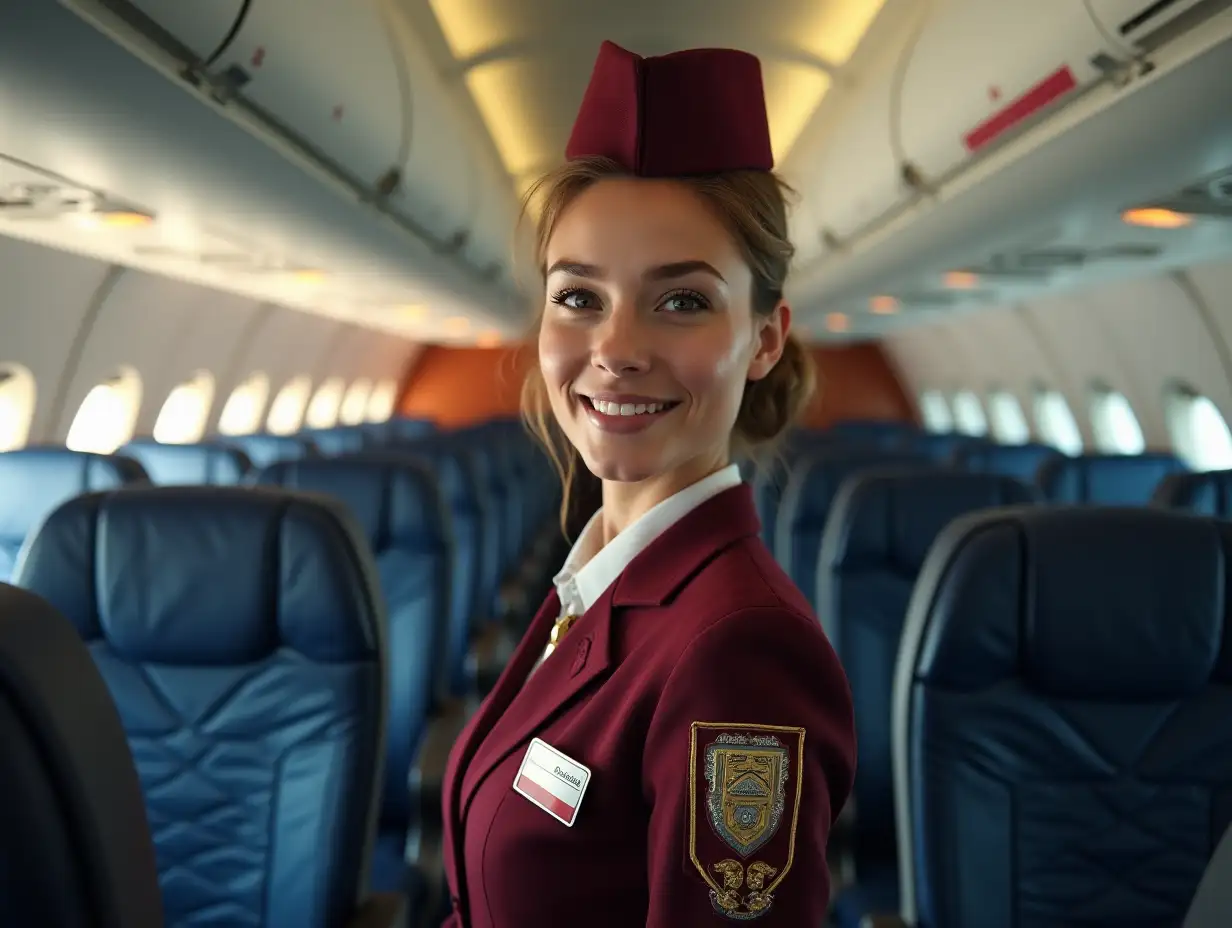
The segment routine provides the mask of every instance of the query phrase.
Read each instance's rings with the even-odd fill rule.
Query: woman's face
[[[560,217],[547,246],[545,306],[539,336],[540,365],[555,417],[591,471],[605,481],[663,480],[674,490],[696,481],[727,461],[731,435],[747,380],[763,379],[781,355],[790,312],[783,306],[769,317],[755,317],[752,308],[753,277],[735,241],[704,199],[684,185],[666,181],[621,178],[598,181],[575,199]]]

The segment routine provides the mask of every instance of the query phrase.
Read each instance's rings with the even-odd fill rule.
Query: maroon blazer
[[[450,755],[443,796],[445,864],[454,911],[445,928],[525,928],[562,924],[672,928],[756,920],[767,926],[822,925],[830,895],[826,853],[828,834],[852,787],[856,755],[853,712],[847,679],[810,606],[762,545],[751,490],[743,484],[709,499],[652,542],[566,635],[557,651],[527,680],[560,610],[554,591],[544,603],[495,688],[461,735]],[[591,777],[570,828],[512,788],[534,737],[590,769]]]

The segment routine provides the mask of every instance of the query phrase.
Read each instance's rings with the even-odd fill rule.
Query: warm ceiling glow
[[[826,326],[829,331],[834,332],[844,332],[849,330],[849,318],[843,313],[834,312],[827,315],[826,320]]]
[[[508,40],[515,31],[515,24],[512,18],[513,6],[500,0],[428,0],[451,52],[457,59],[467,59]]]
[[[835,65],[841,65],[849,59],[886,0],[813,0],[811,16],[800,33],[799,44],[813,54]]]
[[[427,307],[417,304],[412,304],[402,307],[401,312],[402,317],[407,321],[416,322],[421,321],[427,316]]]
[[[1127,224],[1160,229],[1174,229],[1189,225],[1192,221],[1192,216],[1169,209],[1158,207],[1131,208],[1122,213],[1121,218]]]
[[[467,333],[471,327],[468,319],[464,317],[452,317],[444,320],[442,325],[446,333],[450,335],[463,335]]]
[[[326,276],[324,272],[318,269],[305,268],[292,271],[292,278],[298,283],[313,285],[317,285],[322,283],[326,280]]]
[[[154,223],[154,218],[150,215],[133,211],[115,211],[97,213],[100,222],[106,226],[116,228],[129,228],[146,226]]]
[[[489,348],[499,346],[503,340],[500,332],[493,330],[488,330],[477,334],[476,343],[479,347]]]
[[[828,74],[808,65],[792,62],[779,62],[767,61],[762,64],[768,118],[775,161],[780,164],[787,156],[832,84]]]
[[[956,289],[973,289],[977,287],[979,283],[979,278],[977,274],[966,271],[954,270],[947,272],[944,276],[944,284],[947,288]]]
[[[535,141],[533,129],[537,121],[518,89],[524,83],[519,73],[521,65],[518,61],[505,59],[489,62],[467,72],[466,83],[501,157],[507,172],[515,177],[533,176],[534,171],[552,158]]]
[[[870,298],[869,304],[871,311],[875,314],[892,314],[898,311],[899,307],[899,301],[895,297],[887,295],[877,295]]]

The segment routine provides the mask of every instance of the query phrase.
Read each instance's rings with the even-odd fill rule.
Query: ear
[[[785,302],[780,302],[769,316],[758,320],[757,344],[749,365],[747,379],[751,381],[757,381],[765,378],[779,361],[783,353],[791,323],[791,311]]]

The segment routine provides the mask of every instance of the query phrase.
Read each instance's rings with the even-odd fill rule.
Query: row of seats
[[[895,678],[906,659],[904,625],[935,558],[939,537],[973,513],[1041,509],[1048,503],[1067,503],[1076,511],[1115,512],[1090,506],[1117,492],[1145,505],[1157,488],[1208,486],[1213,475],[1186,475],[1176,460],[1163,455],[1137,458],[1068,458],[1049,448],[951,442],[945,455],[931,456],[919,447],[940,444],[905,427],[857,425],[818,434],[794,435],[777,476],[786,489],[777,506],[777,555],[802,589],[808,591],[850,678],[861,757],[852,801],[838,834],[853,881],[835,900],[835,923],[855,927],[868,914],[898,911],[903,857],[924,853],[919,846],[901,846],[905,810],[894,767],[901,754],[901,727],[894,720]],[[1019,924],[1020,916],[1004,917],[970,915],[921,920],[925,926]],[[966,804],[949,809],[950,840],[970,841]],[[1074,924],[1054,912],[1038,924]],[[755,476],[763,506],[767,498],[765,474]],[[986,591],[991,596],[1006,595],[996,579]],[[976,805],[970,822],[977,823],[985,812]],[[1048,821],[1025,823],[1046,832]],[[1066,586],[1048,592],[1064,598]],[[1049,887],[1032,886],[1025,892],[1044,891]],[[1082,924],[1113,924],[1097,919]],[[948,843],[940,853],[953,854]],[[973,654],[984,643],[970,645]]]
[[[467,661],[471,643],[502,604],[502,584],[522,561],[520,555],[554,510],[556,489],[528,439],[514,423],[498,422],[458,432],[425,434],[418,439],[337,451],[330,458],[316,447],[255,469],[245,466],[244,452],[219,442],[181,446],[136,441],[114,456],[85,455],[64,449],[36,448],[0,455],[0,530],[6,528],[10,558],[42,521],[46,512],[78,492],[152,483],[206,482],[211,473],[233,483],[220,461],[235,462],[242,484],[312,493],[334,499],[348,512],[374,559],[376,584],[385,608],[384,633],[390,650],[387,671],[389,723],[384,732],[385,775],[371,875],[375,889],[406,889],[408,839],[426,803],[431,815],[440,815],[430,796],[417,803],[407,783],[432,719],[446,700],[475,694],[475,666]],[[148,583],[157,592],[157,575],[135,575],[130,591],[136,598]],[[217,600],[204,608],[225,607],[230,592],[223,586],[201,593]],[[185,546],[188,556],[222,557],[220,546],[197,549]],[[269,543],[254,524],[248,545]],[[262,435],[273,444],[308,440]],[[185,513],[183,532],[201,531]]]

